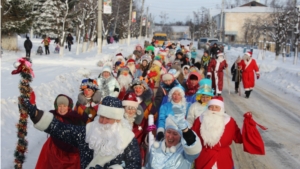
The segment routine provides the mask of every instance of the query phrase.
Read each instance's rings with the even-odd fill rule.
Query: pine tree
[[[27,33],[30,29],[32,21],[32,14],[31,16],[32,9],[32,5],[27,3],[26,4],[24,0],[2,0],[1,4],[3,9],[1,10],[2,14],[1,22],[2,26],[2,31],[1,29],[2,34],[5,34],[10,35],[14,33],[20,34],[25,33]]]

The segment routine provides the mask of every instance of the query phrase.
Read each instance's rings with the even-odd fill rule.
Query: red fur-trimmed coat
[[[243,60],[239,63],[240,68],[241,66],[242,74],[242,80],[244,88],[246,91],[251,90],[254,88],[255,84],[255,78],[254,73],[255,71],[256,75],[259,75],[259,69],[257,65],[255,60],[251,58],[250,59],[249,61]]]
[[[224,75],[223,70],[227,68],[228,66],[226,60],[221,57],[217,58],[219,59],[212,59],[209,63],[208,67],[207,68],[207,75],[210,75],[212,80],[212,88],[215,90],[216,94],[220,94],[222,93],[223,85],[223,77]]]
[[[223,134],[217,144],[211,148],[209,146],[205,146],[204,143],[202,136],[201,138],[200,130],[202,118],[203,116],[198,117],[195,121],[193,125],[192,130],[197,134],[200,139],[202,146],[202,151],[201,151],[199,156],[198,157],[195,161],[195,169],[210,169],[216,164],[218,169],[232,169],[234,165],[233,162],[231,150],[230,146],[233,140],[236,143],[242,143],[242,136],[240,130],[235,121],[233,118],[226,114],[225,115],[225,126]]]

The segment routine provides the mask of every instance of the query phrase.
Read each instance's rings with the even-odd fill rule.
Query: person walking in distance
[[[26,52],[26,57],[30,57],[30,55],[32,47],[32,43],[30,39],[28,39],[30,38],[26,36],[26,39],[24,43],[24,47]]]
[[[69,51],[71,51],[71,46],[73,43],[73,38],[71,34],[69,33],[66,39],[68,46]]]
[[[45,51],[46,56],[48,54],[50,54],[49,47],[50,42],[48,37],[46,36],[41,43],[44,43]]]

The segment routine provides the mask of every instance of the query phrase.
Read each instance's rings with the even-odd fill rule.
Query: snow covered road
[[[255,155],[251,155],[243,151],[243,146],[239,144],[233,144],[232,149],[235,167],[237,169],[283,169],[281,168],[295,169],[300,168],[300,158],[299,154],[300,150],[300,140],[299,142],[300,134],[300,123],[299,100],[294,101],[289,97],[292,97],[282,92],[277,90],[264,82],[259,80],[256,85],[249,99],[245,99],[242,91],[242,96],[237,96],[239,95],[232,92],[229,96],[228,91],[227,82],[224,84],[225,88],[222,95],[223,95],[225,102],[225,106],[226,112],[236,120],[240,128],[242,129],[243,119],[243,114],[246,112],[251,111],[256,122],[268,128],[268,130],[264,131],[260,129],[259,130],[264,141],[266,154],[265,156]],[[231,90],[233,92],[233,83],[231,82]]]

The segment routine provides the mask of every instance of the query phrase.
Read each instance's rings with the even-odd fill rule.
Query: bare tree
[[[169,18],[167,13],[165,12],[160,12],[162,13],[158,16],[161,18],[161,22],[162,26],[164,26]]]

